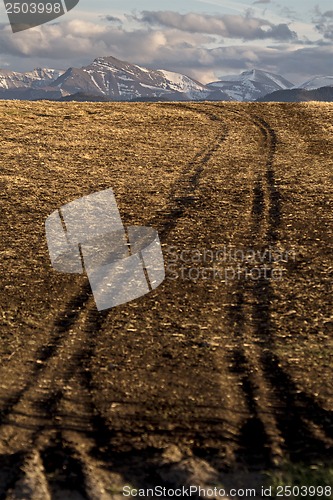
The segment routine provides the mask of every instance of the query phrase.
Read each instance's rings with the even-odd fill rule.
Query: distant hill
[[[131,102],[159,102],[164,101],[171,102],[175,101],[179,102],[186,101],[194,101],[190,97],[183,93],[177,92],[173,92],[175,93],[164,94],[158,97],[154,97],[144,96],[131,99]],[[201,99],[196,99],[196,101],[216,101],[214,102],[223,101],[232,101],[232,99],[225,93],[222,90],[218,89],[216,91],[212,91]]]
[[[17,88],[12,88],[4,90],[0,88],[0,100],[27,100],[31,101],[38,100],[58,100],[62,97],[62,93],[59,89],[47,87],[41,88],[33,88],[19,87]]]
[[[293,89],[277,91],[267,95],[259,99],[258,98],[258,102],[297,102],[316,101],[333,102],[333,87],[328,86],[313,90],[299,89]]]
[[[81,102],[107,102],[111,101],[106,96],[100,95],[96,95],[86,94],[83,92],[77,92],[77,93],[64,96],[60,97],[62,98],[56,99],[62,102],[74,102],[72,101]]]

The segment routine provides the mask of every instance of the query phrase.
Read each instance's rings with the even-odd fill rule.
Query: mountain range
[[[297,86],[281,76],[269,72],[256,69],[245,71],[238,75],[221,76],[218,81],[206,84],[201,83],[183,74],[160,69],[150,69],[123,61],[110,56],[97,58],[90,65],[80,68],[71,67],[66,70],[43,69],[39,68],[29,72],[21,73],[0,69],[0,99],[36,100],[43,99],[66,101],[72,100],[85,101],[198,101],[206,100],[221,101],[292,100],[308,100],[319,95],[324,100],[332,95],[329,91],[310,94],[321,87],[333,88],[333,76],[317,76]],[[294,91],[300,89],[299,93]]]

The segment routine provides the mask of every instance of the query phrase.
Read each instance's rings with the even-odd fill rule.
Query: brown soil
[[[1,156],[1,225],[0,464],[0,498],[65,499],[121,499],[123,485],[142,486],[199,484],[202,488],[214,484],[250,486],[261,482],[261,472],[287,461],[311,465],[331,463],[333,438],[332,329],[332,186],[333,104],[152,104],[32,103],[0,102],[2,127]],[[166,279],[157,289],[136,301],[98,313],[85,275],[60,274],[51,268],[44,231],[45,218],[62,205],[77,198],[112,186],[125,224],[152,226],[158,229],[165,257]],[[273,264],[268,253],[256,268],[270,268],[267,275],[250,275],[251,262],[210,261],[182,262],[179,257],[224,249],[263,252],[268,249],[285,258]],[[226,275],[238,265],[240,277],[225,280]],[[171,262],[175,252],[179,261]]]

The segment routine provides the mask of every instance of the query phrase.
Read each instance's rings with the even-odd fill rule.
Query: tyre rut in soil
[[[254,363],[248,357],[245,350],[241,345],[245,342],[246,316],[244,312],[245,302],[251,302],[254,328],[252,335],[260,340],[260,354],[257,361],[272,393],[275,410],[273,414],[280,435],[283,439],[283,447],[291,459],[302,460],[320,458],[331,453],[324,441],[315,436],[304,420],[305,416],[323,429],[327,436],[332,436],[332,413],[321,408],[313,398],[299,389],[286,372],[274,350],[275,343],[273,326],[271,316],[271,305],[275,298],[269,277],[261,277],[251,285],[243,280],[239,281],[236,292],[237,302],[230,308],[229,315],[234,337],[238,340],[238,345],[231,357],[232,371],[238,372],[243,382],[243,388],[248,407],[252,416],[243,426],[244,433],[240,443],[240,459],[244,454],[252,459],[257,458],[268,465],[273,465],[276,458],[271,448],[268,456],[267,449],[270,439],[260,418],[257,409],[258,391],[252,379],[251,369]],[[264,236],[263,250],[269,246],[273,248],[278,240],[278,233],[281,222],[281,195],[276,183],[273,163],[277,145],[276,133],[264,119],[258,116],[253,116],[253,124],[259,128],[266,146],[268,155],[264,174],[258,177],[253,188],[251,231],[246,238],[254,244],[256,234],[262,232]],[[257,429],[259,439],[254,442],[252,434]],[[266,220],[267,230],[263,227]],[[266,184],[266,193],[263,185]]]
[[[82,419],[79,426],[74,428],[63,427],[55,418],[60,407],[65,392],[60,388],[51,392],[50,397],[40,398],[35,401],[34,405],[37,412],[42,412],[45,423],[38,426],[32,430],[31,441],[31,449],[38,448],[37,442],[41,433],[50,429],[57,430],[57,443],[49,449],[45,448],[41,450],[41,456],[48,477],[50,469],[50,457],[61,457],[65,441],[61,433],[68,430],[85,434],[96,444],[96,449],[112,439],[113,433],[93,402],[91,395],[93,391],[91,370],[88,362],[94,354],[94,342],[87,339],[90,333],[98,334],[103,328],[105,320],[109,312],[98,313],[93,309],[88,311],[88,326],[85,330],[85,344],[81,351],[75,359],[71,359],[65,371],[60,374],[63,386],[75,374],[87,391],[89,398],[86,403],[89,415]],[[2,424],[9,424],[8,418],[32,387],[37,386],[39,377],[43,374],[44,367],[50,359],[56,358],[59,350],[80,316],[85,305],[91,295],[89,286],[85,286],[68,302],[62,313],[58,315],[51,329],[51,343],[36,351],[36,359],[43,362],[36,365],[31,377],[23,389],[10,397],[3,406],[2,413]],[[225,129],[223,135],[219,133],[214,144],[196,154],[193,159],[181,173],[178,180],[174,182],[170,195],[169,208],[163,213],[162,222],[160,215],[148,221],[149,225],[157,224],[163,227],[159,232],[162,242],[193,202],[193,196],[197,189],[201,173],[209,160],[218,149],[227,134]],[[81,465],[77,463],[77,486],[81,492],[83,478]],[[19,480],[20,475],[19,466],[6,490]],[[219,120],[217,116],[210,113],[203,113],[214,120]],[[75,462],[75,454],[71,453],[69,459]],[[147,468],[144,460],[142,460],[142,470]],[[161,484],[160,477],[157,481],[156,484]],[[131,456],[126,457],[132,463]],[[192,112],[198,110],[188,109]],[[109,457],[105,456],[106,462]]]
[[[219,134],[216,141],[212,146],[197,154],[188,166],[182,172],[179,176],[180,180],[176,181],[172,187],[170,205],[176,203],[176,207],[172,207],[165,213],[161,224],[161,215],[149,221],[149,225],[158,224],[163,227],[159,232],[163,242],[167,235],[176,225],[178,220],[184,215],[186,210],[192,205],[192,197],[197,188],[202,171],[209,160],[218,149],[226,136],[225,128],[223,134]],[[96,445],[96,450],[101,448],[106,450],[102,453],[98,451],[98,456],[108,462],[110,456],[115,455],[115,450],[106,446],[105,442],[111,442],[114,434],[103,417],[98,411],[91,398],[88,404],[90,405],[90,415],[85,422],[81,422],[83,428],[88,428],[92,430],[87,434]],[[124,471],[124,478],[133,483],[133,473],[131,464],[135,465],[136,469],[137,486],[151,484],[161,484],[161,477],[156,475],[154,467],[147,465],[147,457],[135,456],[131,454],[121,454],[122,459],[129,463],[130,476],[126,478]],[[94,342],[90,337],[85,346],[83,358],[87,363],[84,367],[81,363],[77,374],[90,396],[94,390],[91,368],[89,370],[89,360],[94,356]],[[94,325],[93,332],[95,336],[102,331],[108,312],[102,314],[92,310],[89,314],[91,318],[88,324]],[[48,407],[52,409],[50,418],[55,411],[60,401],[58,397],[56,401],[48,402]],[[156,455],[156,449],[150,452],[152,457]],[[141,476],[145,478],[144,481],[137,479]],[[216,115],[209,114],[216,121]],[[193,112],[192,108],[188,109]]]
[[[225,131],[217,136],[215,144],[197,153],[194,158],[179,175],[179,180],[175,181],[171,188],[169,206],[171,207],[163,212],[162,222],[160,215],[149,220],[147,224],[150,225],[158,224],[162,226],[160,233],[162,241],[175,226],[179,218],[183,216],[186,210],[193,202],[192,196],[197,188],[200,176],[206,164],[220,146],[225,137]],[[63,341],[63,338],[75,324],[85,304],[91,295],[90,287],[88,283],[75,295],[74,295],[66,305],[63,312],[58,315],[51,328],[51,342],[36,351],[36,359],[44,363],[36,364],[35,369],[24,388],[14,395],[11,395],[1,408],[1,415],[0,424],[5,417],[9,414],[12,409],[21,399],[26,391],[36,383],[36,379],[43,369],[43,364],[56,354],[59,347]],[[218,120],[217,116],[209,112],[201,112],[213,120]],[[188,106],[188,111],[198,111]]]
[[[313,421],[323,429],[328,436],[332,437],[333,427],[332,413],[319,407],[318,403],[309,395],[300,390],[283,368],[278,357],[274,352],[274,342],[273,327],[270,312],[271,305],[274,299],[274,294],[270,282],[260,278],[253,288],[254,302],[254,313],[256,332],[263,342],[263,346],[271,348],[262,351],[261,362],[266,378],[270,383],[275,394],[275,398],[281,405],[276,412],[277,423],[285,442],[286,447],[291,459],[301,460],[317,458],[330,454],[327,444],[315,437],[304,421],[305,416]],[[269,196],[269,211],[268,220],[267,243],[272,246],[276,243],[278,236],[278,230],[281,223],[281,196],[276,184],[273,161],[277,144],[276,134],[269,124],[262,118],[256,117],[265,138],[271,145],[267,166],[266,177]]]
[[[205,111],[194,107],[183,105],[170,105],[169,103],[168,107],[175,107],[177,110],[180,107],[189,111],[201,114],[213,121],[222,123],[222,130],[216,137],[215,142],[197,153],[189,164],[182,170],[177,179],[173,184],[170,191],[170,199],[168,208],[150,221],[150,225],[156,225],[160,227],[159,234],[163,242],[166,237],[176,226],[179,219],[183,217],[187,209],[193,205],[195,201],[195,193],[197,189],[202,172],[209,161],[218,150],[227,136],[228,130],[226,126],[218,115],[209,111]]]
[[[46,345],[41,347],[36,351],[35,356],[36,363],[32,371],[29,376],[29,379],[22,389],[16,393],[12,394],[3,401],[0,413],[0,425],[6,424],[7,417],[12,412],[14,407],[18,404],[26,392],[33,387],[43,371],[46,363],[56,354],[64,339],[64,337],[74,325],[80,314],[82,305],[86,302],[91,294],[89,284],[82,289],[79,294],[74,297],[66,304],[66,308],[64,312],[59,314],[50,329],[51,340]],[[12,362],[17,362],[14,358]],[[9,365],[7,369],[10,369],[10,363]]]

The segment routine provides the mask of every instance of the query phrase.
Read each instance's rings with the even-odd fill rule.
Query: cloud
[[[252,3],[254,4],[267,4],[271,3],[271,0],[256,0],[256,1]]]
[[[322,35],[324,39],[329,40],[333,40],[333,10],[330,10],[323,13],[320,10],[318,6],[316,6],[315,13],[316,11],[316,16],[317,16],[314,21],[316,30]]]
[[[265,39],[290,40],[297,38],[297,34],[289,29],[288,24],[280,24],[276,25],[265,20],[248,15],[244,16],[238,15],[230,15],[216,16],[194,13],[182,14],[172,11],[143,11],[141,16],[135,18],[137,21],[145,23],[150,26],[157,26],[174,28],[184,32],[197,33],[203,33],[222,36],[228,38],[239,38],[245,40]]]
[[[216,28],[206,33],[206,28],[199,31],[185,31],[176,26],[155,26],[139,24],[126,29],[125,24],[121,25],[110,23],[96,23],[79,20],[71,20],[62,22],[44,25],[13,35],[7,25],[0,25],[0,58],[2,66],[10,64],[9,68],[24,71],[40,66],[66,69],[71,66],[81,67],[88,64],[97,57],[110,56],[155,69],[163,68],[183,73],[206,83],[217,79],[221,75],[231,74],[255,67],[280,74],[292,81],[304,81],[316,74],[333,74],[333,45],[327,41],[321,45],[296,45],[285,40],[287,33],[283,33],[284,27],[277,25],[266,26],[276,37],[267,47],[263,41],[251,40],[246,43],[242,42],[223,44],[218,36],[219,43],[216,43]],[[243,32],[245,17],[235,16],[240,18],[240,24],[225,21],[224,28],[228,32]]]
[[[104,19],[110,22],[118,23],[122,24],[122,20],[119,18],[114,16],[108,15],[104,17]]]
[[[8,25],[0,26],[0,54],[22,58],[45,60],[48,65],[53,64],[56,60],[58,64],[73,65],[74,61],[84,61],[88,62],[96,57],[110,55],[123,59],[129,59],[134,62],[138,61],[142,64],[148,63],[154,59],[154,54],[159,54],[162,47],[167,47],[171,50],[175,49],[183,50],[184,56],[188,47],[199,47],[212,42],[212,38],[204,34],[190,33],[183,33],[177,30],[169,29],[164,30],[154,29],[138,29],[130,31],[121,26],[105,25],[78,20],[72,20],[66,22],[47,24],[25,31],[19,32],[14,38]]]

